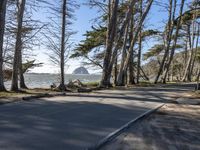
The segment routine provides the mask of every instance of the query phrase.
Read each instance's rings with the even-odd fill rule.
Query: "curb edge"
[[[107,143],[110,141],[111,141],[116,137],[121,134],[124,130],[128,129],[130,126],[144,118],[150,115],[165,105],[165,103],[164,103],[160,105],[155,108],[148,111],[142,114],[136,118],[130,121],[118,129],[111,133],[95,144],[86,149],[87,150],[97,150],[101,148]]]

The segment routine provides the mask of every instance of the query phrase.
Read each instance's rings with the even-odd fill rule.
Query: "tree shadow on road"
[[[39,99],[31,101],[14,103],[0,106],[0,148],[8,150],[18,149],[23,150],[23,149],[28,150],[42,150],[46,149],[51,150],[60,149],[83,149],[92,145],[96,142],[134,118],[148,110],[148,108],[140,106],[123,105],[123,106],[111,104],[104,104],[100,102],[78,101],[59,101],[59,96],[57,101],[51,101],[43,99]]]

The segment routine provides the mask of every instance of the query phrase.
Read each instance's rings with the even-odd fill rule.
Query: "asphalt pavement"
[[[163,103],[174,103],[174,97],[179,97],[188,90],[191,90],[192,87],[188,86],[174,87],[166,86],[168,87],[158,87],[136,88],[125,90],[111,90],[97,91],[96,93],[72,95],[57,97],[34,99],[30,101],[24,101],[2,105],[0,107],[0,150],[79,150],[86,149],[92,145],[93,145],[112,132],[113,132],[131,120],[148,111],[157,107]]]

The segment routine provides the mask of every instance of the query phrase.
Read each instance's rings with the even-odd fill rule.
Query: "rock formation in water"
[[[83,67],[79,67],[75,69],[72,74],[89,74],[88,70],[85,68]]]

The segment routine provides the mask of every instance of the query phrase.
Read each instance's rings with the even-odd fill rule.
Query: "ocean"
[[[57,74],[42,74],[32,73],[28,73],[24,75],[25,79],[25,82],[28,88],[49,88],[54,82],[57,86],[59,83],[59,75]],[[101,78],[101,75],[99,74],[80,75],[71,74],[66,74],[65,76],[65,80],[66,84],[70,81],[78,79],[82,82],[99,82]],[[9,90],[11,83],[11,81],[7,81],[6,83],[5,81],[5,85]]]

